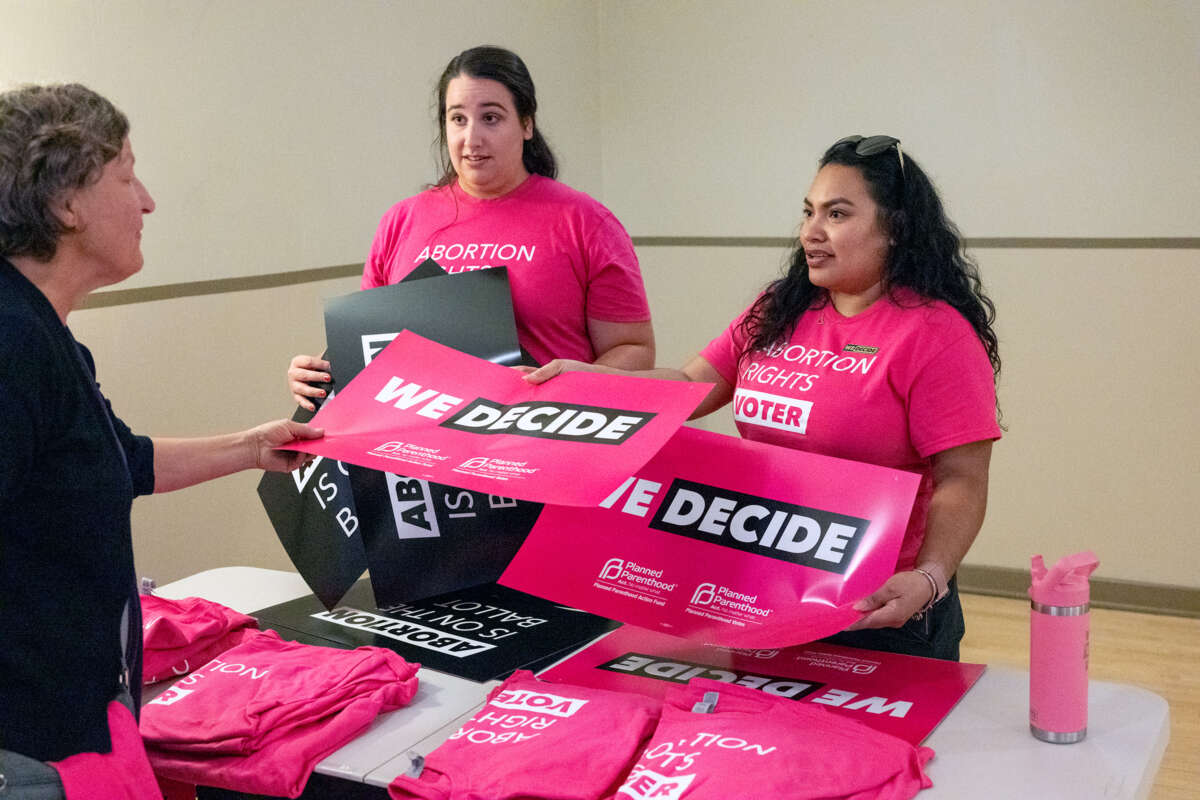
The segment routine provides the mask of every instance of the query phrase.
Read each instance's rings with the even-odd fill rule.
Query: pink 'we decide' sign
[[[684,427],[636,474],[592,508],[547,506],[499,582],[505,585],[610,618],[673,635],[733,647],[779,647],[812,641],[842,630],[861,616],[851,605],[876,590],[892,574],[919,481],[917,474],[798,451]]]
[[[517,371],[451,349],[404,330],[316,414],[311,423],[326,430],[325,438],[292,443],[291,449],[375,469],[486,493],[539,502],[592,506],[598,503],[658,450],[707,394],[712,385],[572,372],[538,386],[527,383]]]

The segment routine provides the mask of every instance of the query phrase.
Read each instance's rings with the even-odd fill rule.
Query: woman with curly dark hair
[[[830,641],[847,645],[956,660],[964,626],[954,573],[981,527],[985,512],[992,441],[999,439],[995,387],[1000,365],[992,302],[983,292],[977,268],[963,252],[960,237],[928,176],[889,135],[840,139],[826,151],[805,201],[799,239],[785,276],[769,285],[748,309],[681,370],[658,369],[633,374],[715,383],[714,388],[694,416],[702,416],[732,402],[736,424],[744,438],[915,472],[922,478],[894,574],[879,590],[856,605],[865,616]],[[537,383],[567,369],[612,370],[560,360],[528,374]]]

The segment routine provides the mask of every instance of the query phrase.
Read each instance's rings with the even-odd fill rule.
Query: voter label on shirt
[[[772,428],[802,435],[806,433],[810,414],[813,405],[812,401],[802,400],[738,387],[735,393],[733,403],[735,421]]]

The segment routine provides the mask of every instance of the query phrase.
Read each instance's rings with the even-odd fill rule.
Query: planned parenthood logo
[[[615,580],[620,577],[624,568],[624,560],[619,558],[610,558],[604,565],[598,577],[603,580]]]
[[[697,586],[690,602],[694,605],[711,605],[716,595],[716,588],[715,584],[709,583],[703,583]]]
[[[739,625],[749,622],[757,623],[771,614],[774,609],[759,607],[757,594],[753,595],[737,591],[727,586],[707,582],[696,585],[689,606],[689,612]]]

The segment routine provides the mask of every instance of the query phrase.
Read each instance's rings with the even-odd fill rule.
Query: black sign
[[[418,599],[497,580],[531,530],[541,510],[542,505],[360,468],[351,468],[352,481],[365,534],[363,541],[377,600],[382,607]]]
[[[294,565],[326,608],[332,608],[369,566],[380,602],[387,604],[416,599],[496,580],[536,521],[541,505],[421,482],[318,458],[306,469],[287,475],[269,473],[262,478],[258,491],[271,522]],[[399,284],[331,299],[326,303],[325,318],[334,388],[347,384],[401,329],[410,329],[437,342],[501,364],[533,364],[517,343],[506,269],[500,268],[449,276],[431,259],[418,266]],[[299,408],[293,418],[305,422],[313,415]]]
[[[368,563],[348,470],[341,462],[318,457],[308,467],[289,473],[265,472],[258,485],[258,493],[276,534],[293,564],[317,597],[327,608],[336,604],[367,568]],[[314,413],[299,407],[292,417],[295,421],[308,422]]]
[[[345,385],[404,329],[465,353],[509,367],[523,362],[518,343],[506,268],[495,268],[428,279],[406,280],[394,285],[354,293],[329,299],[325,304],[325,325],[334,391]]]
[[[367,581],[359,581],[340,604],[328,610],[314,597],[302,598],[255,612],[261,626],[278,630],[286,638],[323,639],[339,647],[376,646],[390,648],[407,660],[438,671],[477,681],[501,679],[521,668],[538,671],[602,634],[618,627],[618,623],[491,583],[414,602],[376,607]]]

